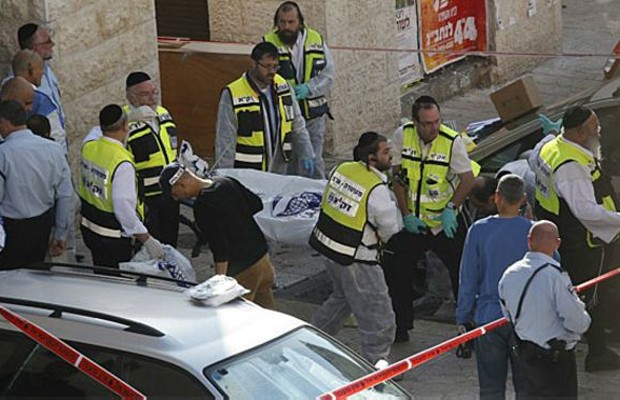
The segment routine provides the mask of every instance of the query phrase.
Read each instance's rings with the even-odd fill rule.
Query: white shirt
[[[602,205],[597,204],[595,197],[590,171],[587,167],[575,162],[568,162],[557,168],[553,175],[553,183],[556,193],[565,200],[574,216],[595,236],[609,244],[620,232],[620,213],[606,210]],[[593,155],[589,150],[569,140],[565,140],[566,143],[591,156]]]
[[[135,168],[131,163],[123,162],[116,170],[112,178],[112,200],[115,217],[121,225],[124,237],[131,237],[137,234],[148,233],[147,229],[137,216],[136,209],[137,203],[136,180],[136,173]],[[122,143],[114,139],[105,136],[104,139],[114,143]]]
[[[375,244],[377,243],[377,235],[384,244],[396,233],[400,230],[398,208],[391,196],[391,192],[386,185],[379,185],[370,192],[367,202],[368,224],[365,226],[362,238],[362,242],[366,245],[360,245],[357,250],[355,258],[361,260],[376,261],[377,250],[373,249],[368,249],[366,246]],[[387,176],[374,167],[370,167],[372,171],[380,177],[383,182],[387,182]],[[376,231],[368,225],[370,224],[375,227]]]
[[[101,129],[99,125],[95,125],[97,126],[93,126],[89,132],[83,140],[82,143],[83,144],[90,141],[96,140],[103,136]]]

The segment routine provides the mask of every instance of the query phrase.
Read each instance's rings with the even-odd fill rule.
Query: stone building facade
[[[125,104],[125,78],[132,70],[145,70],[157,78],[159,71],[156,36],[155,9],[153,0],[110,0],[105,2],[92,0],[0,0],[0,75],[5,76],[10,69],[11,58],[18,49],[16,34],[18,28],[25,23],[33,22],[50,26],[55,44],[52,65],[60,85],[63,105],[67,118],[67,131],[70,143],[70,158],[74,166],[81,147],[81,140],[97,121],[99,110],[108,103]]]
[[[69,137],[72,143],[72,161],[76,158],[81,139],[96,121],[98,109],[110,102],[124,103],[124,77],[132,70],[145,70],[157,78],[159,72],[154,0],[109,1],[81,0],[0,0],[0,75],[9,71],[11,57],[17,49],[15,33],[20,24],[30,21],[47,23],[53,30],[53,38],[56,43],[53,66],[60,82],[67,119]],[[380,0],[299,0],[307,24],[322,33],[333,52],[337,68],[337,77],[331,96],[331,107],[335,120],[329,123],[326,150],[335,154],[349,151],[359,134],[367,130],[389,133],[398,125],[401,115],[401,93],[398,81],[397,63],[393,53],[382,49],[395,48],[395,1]],[[518,1],[510,0],[487,0],[488,37],[489,49],[498,52],[557,52],[561,42],[561,2],[557,0]],[[255,43],[272,25],[274,12],[281,0],[202,0],[208,2],[210,37],[214,41]],[[540,60],[529,57],[494,56],[489,58],[491,67],[485,83],[504,81],[517,76]]]

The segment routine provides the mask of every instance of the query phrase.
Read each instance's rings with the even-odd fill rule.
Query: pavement
[[[330,291],[322,257],[307,247],[297,247],[270,243],[270,254],[277,273],[276,293],[278,309],[308,322],[320,302]],[[620,8],[617,0],[563,0],[564,38],[563,47],[564,53],[609,53],[620,37]],[[459,399],[478,398],[478,386],[475,359],[458,359],[453,351],[442,355],[413,370],[406,372],[403,381],[399,383],[418,399]],[[599,57],[558,57],[549,60],[530,71],[541,93],[545,105],[549,106],[570,97],[601,82],[603,78],[603,69],[606,59]],[[416,320],[410,343],[393,345],[391,359],[395,361],[405,358],[456,335],[456,327],[449,321],[453,318],[454,303],[448,286],[437,289],[441,304],[433,319]],[[455,121],[457,129],[464,129],[468,123],[494,117],[496,113],[488,95],[498,88],[478,89],[442,102],[442,118]],[[620,371],[589,373],[584,372],[585,344],[579,344],[577,350],[580,397],[585,398],[616,398],[620,392]],[[197,272],[199,282],[213,275],[213,261],[209,251],[205,248],[197,258],[190,258],[195,242],[194,234],[185,226],[181,226],[179,248],[190,260]],[[337,336],[339,340],[358,351],[360,342],[354,318],[350,318]],[[85,263],[89,263],[90,256],[78,237],[78,253],[86,256]],[[327,156],[327,164],[332,165],[348,155]],[[507,384],[508,398],[514,398],[511,385]],[[186,207],[182,207],[183,214],[191,218],[191,211]],[[445,274],[440,268],[434,273]]]

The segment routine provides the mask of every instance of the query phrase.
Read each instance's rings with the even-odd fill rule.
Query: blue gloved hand
[[[563,120],[562,118],[554,122],[544,114],[537,114],[538,119],[541,124],[543,134],[546,135],[552,133],[559,133],[561,129]]]
[[[424,221],[423,221],[412,214],[406,214],[403,218],[404,225],[406,230],[410,233],[417,234],[424,233],[427,227]]]
[[[309,95],[310,93],[309,88],[307,84],[303,83],[303,84],[296,85],[293,89],[294,89],[295,95],[298,100],[302,100],[306,99]]]
[[[312,178],[314,174],[314,165],[315,167],[314,159],[310,158],[307,158],[302,160],[302,164],[304,169],[306,170],[307,174],[308,177]]]
[[[433,219],[441,221],[442,228],[444,233],[449,239],[453,239],[458,227],[458,224],[456,216],[456,210],[452,207],[446,206],[440,215]]]

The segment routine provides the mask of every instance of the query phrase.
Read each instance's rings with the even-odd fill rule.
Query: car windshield
[[[342,345],[309,327],[303,327],[257,349],[247,352],[205,369],[204,374],[230,399],[313,399],[322,394],[375,371],[372,367]],[[352,399],[407,399],[412,398],[392,382],[387,382],[350,397]]]

